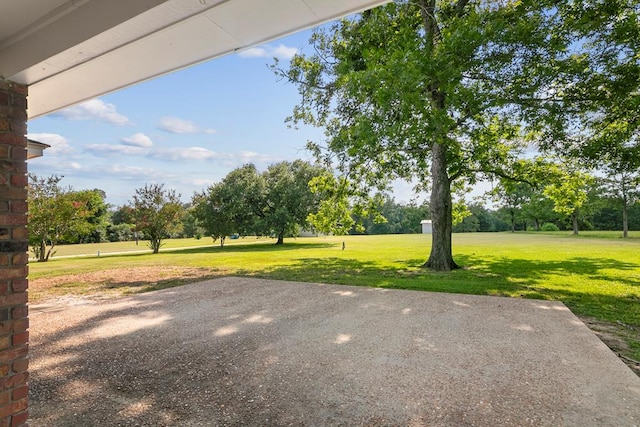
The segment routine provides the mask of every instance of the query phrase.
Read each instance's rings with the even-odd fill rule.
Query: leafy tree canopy
[[[282,244],[284,236],[297,234],[299,228],[306,228],[310,226],[308,219],[309,215],[317,211],[320,200],[319,195],[311,191],[309,184],[313,179],[324,174],[326,169],[300,160],[292,162],[282,162],[269,166],[263,175],[265,182],[264,206],[262,210],[262,222],[265,229],[276,235],[278,244]]]
[[[145,238],[149,240],[149,246],[152,250],[154,254],[159,252],[162,242],[167,236],[171,227],[178,221],[182,208],[179,198],[180,197],[174,190],[164,189],[164,184],[145,184],[144,187],[136,189],[132,200],[133,216],[136,226],[136,230],[144,233]]]
[[[453,219],[452,186],[459,181],[473,183],[483,175],[506,175],[509,165],[521,150],[521,144],[542,126],[543,119],[560,123],[563,110],[551,94],[559,75],[575,66],[567,52],[570,40],[555,28],[560,17],[556,1],[489,1],[485,2],[418,0],[409,2],[396,2],[341,21],[328,28],[315,31],[311,39],[316,51],[310,55],[296,55],[286,70],[273,67],[282,76],[298,86],[301,98],[290,120],[322,127],[326,130],[326,147],[313,142],[308,147],[329,164],[335,164],[344,174],[365,186],[382,186],[391,178],[416,179],[431,190],[430,206],[434,232],[431,253],[425,265],[437,270],[449,270],[457,267],[451,255],[451,235]]]
[[[282,244],[285,235],[295,235],[300,227],[309,227],[308,216],[317,211],[321,196],[311,191],[310,182],[327,173],[325,169],[300,160],[291,162],[282,162],[269,166],[267,170],[260,173],[253,164],[247,164],[230,172],[222,181],[195,195],[193,201],[195,208],[194,213],[207,233],[216,239],[220,239],[223,246],[225,237],[234,233],[241,235],[273,235],[277,237],[277,244]]]
[[[583,66],[577,74],[574,84],[565,88],[566,96],[571,97],[580,108],[574,110],[579,113],[577,120],[583,123],[579,137],[583,154],[593,159],[601,159],[605,156],[618,165],[640,167],[639,148],[640,117],[637,112],[640,106],[640,30],[640,4],[634,0],[620,0],[600,1],[591,0],[578,2],[567,2],[561,8],[565,32],[573,38],[572,48],[578,52]]]
[[[45,262],[55,252],[54,248],[65,236],[89,234],[95,228],[95,224],[92,220],[99,216],[99,212],[105,208],[103,200],[95,191],[75,191],[69,187],[65,188],[59,185],[62,176],[39,177],[34,174],[29,174],[28,203],[28,220],[29,240],[33,251],[39,262]]]

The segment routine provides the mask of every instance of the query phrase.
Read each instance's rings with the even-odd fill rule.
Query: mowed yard
[[[120,295],[150,291],[226,275],[245,276],[296,281],[356,285],[415,290],[544,299],[562,301],[592,329],[640,375],[640,366],[633,361],[640,361],[640,233],[631,233],[630,239],[622,239],[619,232],[585,232],[578,236],[563,233],[479,233],[457,234],[453,235],[454,259],[464,268],[448,273],[435,273],[421,268],[429,253],[430,235],[349,236],[288,239],[280,246],[274,245],[275,240],[248,238],[228,241],[224,248],[208,239],[169,240],[161,253],[154,255],[145,250],[145,242],[110,243],[61,247],[56,257],[45,263],[30,262],[30,302],[36,304],[56,298],[116,298]],[[109,252],[143,251],[113,255]],[[62,256],[81,255],[87,256],[67,258]]]

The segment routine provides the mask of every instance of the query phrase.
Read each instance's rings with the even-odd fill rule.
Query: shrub
[[[559,231],[559,229],[555,224],[547,222],[548,223],[544,223],[540,228],[540,231],[546,231],[544,232],[555,231]]]
[[[133,226],[129,224],[122,223],[117,225],[111,225],[107,226],[106,232],[108,240],[112,242],[123,241],[128,241],[133,240],[134,236],[132,230]]]

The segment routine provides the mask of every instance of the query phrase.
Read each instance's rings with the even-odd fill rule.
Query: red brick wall
[[[0,427],[13,427],[26,425],[28,416],[28,360],[27,261],[28,243],[26,206],[27,194],[26,138],[27,104],[27,87],[0,78]]]

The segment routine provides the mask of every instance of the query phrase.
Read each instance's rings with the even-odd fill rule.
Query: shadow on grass
[[[477,271],[482,271],[492,274],[516,279],[528,284],[535,284],[542,280],[547,278],[550,274],[562,276],[568,276],[577,275],[584,276],[591,280],[607,280],[620,282],[630,286],[640,286],[640,276],[635,277],[622,277],[607,273],[608,270],[625,271],[640,271],[640,264],[625,262],[616,259],[598,258],[576,257],[555,261],[536,261],[528,259],[520,259],[505,257],[487,259],[482,257],[462,256],[462,263]]]
[[[281,245],[276,245],[272,242],[259,242],[254,243],[246,243],[225,245],[222,249],[219,244],[212,246],[196,248],[180,249],[179,248],[162,251],[162,253],[185,254],[216,253],[240,253],[255,252],[259,253],[270,252],[277,252],[306,249],[319,249],[337,247],[337,243],[285,243]]]
[[[158,282],[122,283],[103,283],[108,287],[126,287],[126,293],[136,293],[176,286],[230,274],[284,280],[444,292],[558,300],[566,303],[576,313],[640,326],[640,308],[638,292],[640,285],[640,264],[608,258],[573,257],[568,259],[539,261],[517,258],[468,255],[457,255],[455,260],[466,268],[447,273],[439,273],[420,268],[426,259],[397,259],[385,264],[375,261],[351,259],[345,251],[340,256],[324,257],[294,257],[284,265],[274,265],[255,270],[221,266],[208,268],[198,277],[172,277]],[[268,242],[229,245],[223,248],[217,246],[183,249],[177,248],[161,252],[166,255],[222,254],[241,253],[268,257],[270,253],[310,249],[336,248],[337,243],[314,242],[310,243],[296,241],[278,245]],[[622,287],[623,291],[616,295],[606,289],[608,282]],[[114,255],[114,259],[120,257],[134,258],[151,256],[147,253]]]
[[[223,253],[247,253],[251,252],[260,253],[276,252],[306,249],[321,249],[325,248],[338,247],[338,243],[286,243],[282,245],[276,245],[271,242],[262,242],[258,243],[236,244],[227,245],[222,248],[217,244],[193,248],[179,248],[161,249],[160,254],[152,254],[150,250],[146,252],[103,253],[101,258],[110,258],[114,259],[125,258],[133,259],[151,256],[190,254]],[[79,256],[75,259],[93,259],[98,258],[95,256]],[[52,258],[51,261],[57,261],[64,260],[64,258]]]
[[[601,283],[606,281],[617,282],[630,287],[640,286],[640,278],[614,276],[607,271],[638,271],[640,265],[611,259],[595,259],[579,257],[556,261],[538,261],[504,258],[489,259],[470,256],[457,256],[456,260],[467,268],[445,273],[434,272],[421,268],[424,259],[397,260],[397,266],[383,266],[375,262],[336,257],[320,258],[297,258],[286,266],[275,266],[260,271],[238,270],[235,275],[284,280],[429,291],[541,299],[562,301],[578,314],[610,321],[618,321],[640,327],[640,299],[635,291],[624,295],[610,295],[600,286],[587,283],[593,280]],[[569,283],[562,285],[562,276],[575,276],[584,276],[585,287],[577,287]]]
[[[499,280],[506,280],[516,285],[517,293],[513,294],[512,289],[506,288],[505,296],[519,296],[527,298],[541,298],[562,301],[576,314],[614,322],[619,322],[640,327],[640,294],[637,289],[640,285],[640,265],[609,258],[593,258],[577,257],[555,261],[536,261],[503,257],[491,259],[475,257],[462,257],[465,265],[473,266],[471,270],[477,274],[487,274]],[[606,288],[608,283],[622,285],[630,290],[626,293],[612,294]],[[612,272],[629,272],[629,275],[612,274]],[[580,286],[575,286],[576,275],[580,280]],[[570,280],[563,284],[564,277]]]
[[[293,260],[286,266],[275,266],[260,271],[238,270],[236,275],[295,281],[339,284],[428,291],[477,294],[495,294],[504,291],[516,292],[519,286],[503,278],[485,275],[474,275],[467,270],[461,270],[445,273],[434,272],[421,267],[425,259],[415,259],[395,260],[396,266],[385,266],[373,261],[366,261],[337,257],[315,258],[307,257]]]

